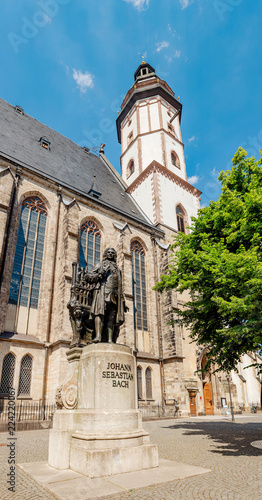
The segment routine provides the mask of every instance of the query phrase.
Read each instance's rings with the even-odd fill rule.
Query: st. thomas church
[[[0,398],[6,398],[9,385],[15,388],[17,399],[47,402],[54,402],[57,387],[63,383],[68,371],[66,353],[72,339],[72,330],[67,307],[72,279],[72,262],[78,262],[89,270],[102,259],[103,252],[108,246],[116,248],[118,265],[122,272],[124,293],[128,310],[117,342],[131,346],[137,361],[137,393],[139,408],[149,414],[174,415],[178,407],[181,415],[221,414],[224,404],[229,405],[229,387],[226,374],[200,372],[205,364],[206,349],[191,342],[187,329],[171,323],[188,298],[186,294],[180,295],[175,291],[160,295],[151,288],[167,268],[172,238],[178,231],[188,232],[191,218],[197,216],[201,192],[188,182],[181,129],[182,105],[170,87],[148,63],[142,63],[134,73],[134,82],[125,96],[117,120],[117,133],[121,148],[121,176],[110,164],[101,147],[98,157],[86,147],[81,147],[28,115],[21,107],[0,100],[0,374]],[[231,374],[230,384],[235,410],[249,409],[252,404],[261,405],[261,381],[255,368],[243,369],[256,361],[256,354],[244,355],[238,371]]]

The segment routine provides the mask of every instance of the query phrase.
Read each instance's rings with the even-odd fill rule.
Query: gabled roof
[[[90,152],[86,152],[83,148],[62,135],[26,114],[19,114],[12,105],[0,98],[0,155],[43,176],[88,198],[93,199],[95,203],[104,205],[132,218],[151,226],[152,224],[125,189],[124,185],[120,181],[117,174],[107,164],[103,157],[99,157]],[[98,200],[89,194],[96,175],[96,183],[101,194]],[[46,148],[41,145],[41,138],[48,143]]]

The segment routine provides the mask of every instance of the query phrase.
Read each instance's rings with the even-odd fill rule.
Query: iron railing
[[[138,406],[139,409],[142,414],[142,418],[160,418],[162,415],[162,406],[161,408],[160,404],[150,405],[142,405],[140,402]]]
[[[10,414],[15,415],[15,422],[30,421],[35,421],[52,420],[56,407],[56,403],[48,403],[43,405],[41,401],[33,401],[15,400],[15,411],[10,412],[7,399],[0,399],[0,422],[8,422],[10,419]]]

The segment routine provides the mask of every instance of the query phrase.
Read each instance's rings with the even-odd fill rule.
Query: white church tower
[[[181,121],[182,105],[166,82],[160,79],[155,73],[154,68],[144,61],[138,68],[134,75],[135,82],[124,98],[117,121],[118,139],[121,144],[121,164],[122,176],[128,187],[127,191],[131,193],[151,221],[156,224],[166,226],[177,231],[187,231],[186,227],[190,224],[191,217],[197,215],[197,211],[200,206],[200,191],[195,188],[187,182],[186,168],[184,154],[184,145],[182,141],[180,125]]]

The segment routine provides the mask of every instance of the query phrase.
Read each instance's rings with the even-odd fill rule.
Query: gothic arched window
[[[83,224],[81,228],[80,243],[79,263],[81,267],[86,267],[88,271],[96,264],[100,262],[101,246],[101,233],[99,229],[93,220],[89,220]]]
[[[131,176],[134,172],[134,160],[130,160],[127,167],[127,178]]]
[[[9,388],[13,388],[13,383],[15,367],[15,356],[11,353],[7,353],[9,354],[6,354],[3,360],[1,379],[0,392],[2,394],[8,394],[9,392]]]
[[[137,387],[138,399],[142,399],[142,368],[138,366],[137,369]]]
[[[152,372],[150,368],[148,367],[146,370],[145,374],[146,382],[146,398],[148,399],[152,399]]]
[[[22,358],[21,362],[20,373],[19,383],[18,396],[21,395],[30,395],[31,382],[32,366],[32,359],[30,355],[26,355]]]
[[[9,299],[9,303],[21,306],[37,309],[38,304],[42,265],[47,211],[46,207],[38,197],[34,196],[28,198],[23,202],[18,233],[15,255],[12,274]]]
[[[173,151],[171,153],[171,159],[172,165],[173,165],[180,169],[181,167],[180,168],[180,163],[178,155]]]
[[[145,252],[141,244],[137,241],[133,241],[131,245],[132,265],[132,279],[133,285],[134,307],[134,319],[135,329],[146,331],[148,330],[147,319],[147,308],[146,285],[145,255]]]
[[[178,231],[181,232],[185,232],[185,215],[180,206],[177,206],[176,209],[177,223]]]

